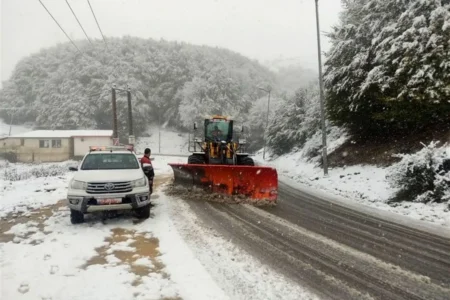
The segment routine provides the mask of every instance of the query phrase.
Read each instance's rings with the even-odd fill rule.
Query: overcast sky
[[[307,68],[317,68],[317,50],[315,20],[314,0],[90,0],[98,21],[105,36],[119,36],[127,35],[148,38],[185,41],[189,43],[225,47],[262,62],[282,58],[296,58]],[[49,47],[68,40],[38,0],[1,0],[1,80],[7,80],[16,64],[20,59],[45,47]],[[41,0],[72,39],[86,39],[65,0]],[[90,38],[95,39],[101,38],[88,4],[87,0],[68,0]],[[320,0],[321,31],[328,31],[337,20],[341,5],[339,0]],[[322,34],[323,49],[328,50],[328,43]]]

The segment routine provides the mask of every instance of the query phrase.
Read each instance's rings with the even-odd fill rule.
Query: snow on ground
[[[136,149],[137,153],[143,153],[145,148],[149,147],[152,151],[152,153],[173,154],[189,154],[188,148],[189,134],[187,133],[180,133],[174,130],[166,128],[161,128],[160,132],[158,127],[152,127],[147,130],[148,137],[140,137],[137,141],[136,145]]]
[[[63,176],[40,177],[24,176],[22,180],[10,181],[2,177],[1,212],[3,229],[13,225],[9,230],[2,230],[0,241],[8,240],[0,244],[1,260],[1,277],[0,294],[3,299],[156,299],[180,297],[184,299],[229,299],[211,278],[200,263],[193,256],[172,225],[163,195],[156,192],[154,196],[156,205],[150,219],[137,223],[127,215],[108,220],[105,225],[94,215],[88,215],[86,223],[77,226],[70,224],[69,210],[61,200],[65,198],[68,173]],[[161,176],[167,176],[167,162],[178,159],[171,157],[154,161],[155,168]],[[20,170],[19,174],[29,174],[33,166],[14,166]],[[42,188],[52,187],[50,192],[42,194]],[[49,209],[53,211],[50,216],[45,214]]]
[[[130,218],[122,217],[106,221],[106,225],[95,219],[88,220],[85,224],[75,226],[70,223],[68,209],[64,206],[43,222],[44,226],[42,231],[35,226],[36,222],[15,225],[7,232],[15,235],[16,239],[2,245],[2,259],[1,264],[3,289],[1,293],[3,299],[152,299],[173,298],[180,297],[187,299],[223,299],[222,292],[215,284],[197,261],[190,256],[189,250],[172,230],[167,214],[163,213],[160,205],[155,208],[152,218],[135,225]],[[170,255],[181,256],[185,259],[182,276],[177,276],[177,265],[173,272],[170,263]],[[195,277],[197,285],[203,285],[201,290],[192,282]],[[169,264],[165,264],[169,254]],[[170,254],[163,253],[166,248]]]
[[[96,215],[88,214],[84,224],[74,225],[70,223],[70,212],[65,202],[66,187],[71,175],[67,170],[68,165],[76,165],[76,161],[56,164],[32,165],[3,163],[2,168],[17,171],[1,174],[0,205],[0,299],[93,299],[97,300],[108,299],[252,299],[308,299],[313,298],[295,283],[289,282],[235,247],[231,242],[225,240],[209,229],[201,226],[184,201],[165,196],[159,187],[153,197],[156,205],[152,210],[151,218],[143,221],[136,220],[128,214],[104,221]],[[157,156],[153,162],[157,176],[170,178],[171,172],[168,162],[184,162],[187,157],[169,157]],[[61,170],[45,178],[42,169]]]
[[[68,172],[68,166],[77,166],[77,162],[72,161],[61,163],[31,164],[20,164],[22,163],[13,164],[0,161],[0,218],[5,216],[10,213],[14,213],[25,212],[31,209],[35,209],[45,205],[51,205],[66,197],[67,185],[71,178],[72,174]],[[56,176],[45,176],[53,174]]]
[[[292,179],[299,184],[299,187],[306,185],[333,195],[341,196],[352,202],[399,214],[411,218],[411,221],[418,220],[429,222],[447,227],[450,227],[450,214],[447,203],[432,203],[428,204],[409,202],[394,203],[390,205],[386,202],[395,194],[396,190],[389,186],[386,178],[389,168],[384,168],[368,165],[361,165],[338,168],[330,168],[327,177],[324,176],[322,168],[318,167],[315,163],[306,161],[302,154],[302,150],[297,152],[288,154],[272,160],[263,160],[261,152],[258,152],[254,159],[261,165],[268,165],[276,168],[281,179],[286,178]]]

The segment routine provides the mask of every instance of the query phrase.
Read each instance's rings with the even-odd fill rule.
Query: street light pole
[[[326,128],[325,118],[324,99],[324,94],[323,79],[322,70],[321,49],[320,36],[319,15],[318,0],[315,0],[316,17],[317,31],[318,56],[319,77],[320,97],[321,120],[322,134],[322,156],[324,175],[327,176],[328,174],[327,149]]]
[[[270,105],[271,88],[269,87],[267,90],[263,88],[259,87],[258,87],[259,89],[264,91],[268,93],[268,100],[266,118],[266,124],[264,134],[264,142],[263,155],[263,159],[265,159],[266,148],[267,138],[267,131],[269,119]]]

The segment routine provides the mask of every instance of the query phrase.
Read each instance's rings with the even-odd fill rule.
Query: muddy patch
[[[81,268],[85,269],[93,265],[124,265],[128,267],[132,273],[139,277],[132,284],[136,286],[142,283],[141,278],[147,276],[151,273],[160,273],[164,277],[168,276],[162,270],[165,266],[157,259],[160,254],[158,250],[159,246],[159,240],[146,234],[138,233],[136,231],[120,228],[111,229],[112,235],[105,239],[106,245],[96,248],[97,255],[88,260]]]
[[[6,233],[14,226],[20,224],[29,224],[30,227],[34,227],[37,229],[34,231],[29,231],[19,238],[26,239],[37,231],[40,231],[46,234],[50,233],[44,231],[44,222],[49,218],[57,211],[66,206],[66,200],[61,200],[53,205],[46,206],[36,209],[31,209],[25,212],[13,213],[15,212],[9,214],[5,217],[0,219],[0,243],[6,243],[14,240],[17,235]]]

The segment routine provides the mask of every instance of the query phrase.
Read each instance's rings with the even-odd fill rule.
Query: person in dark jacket
[[[217,125],[215,127],[214,125],[214,130],[211,132],[213,140],[216,141],[220,141],[224,139],[222,131],[219,129]]]
[[[152,167],[151,169],[147,171],[145,169],[144,171],[149,181],[150,190],[150,194],[152,194],[153,190],[153,181],[155,174],[154,175],[154,170]],[[152,165],[150,157],[151,153],[151,150],[148,148],[146,148],[144,152],[144,156],[141,159],[141,165],[143,168],[143,164],[148,164]]]

